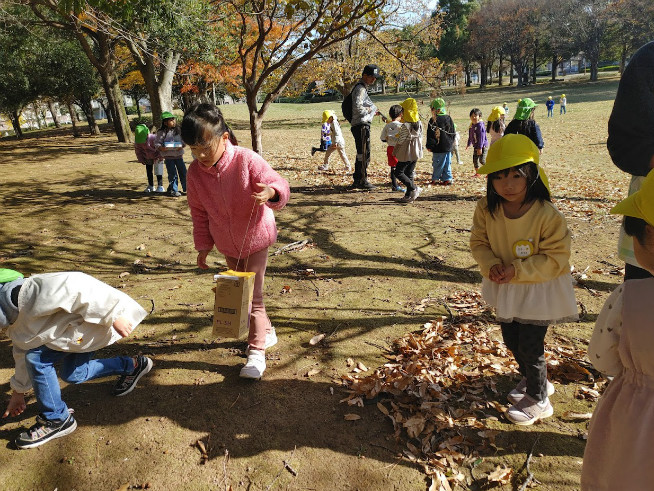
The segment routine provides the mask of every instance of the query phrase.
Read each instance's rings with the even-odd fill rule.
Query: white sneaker
[[[351,166],[347,166],[346,169],[346,173],[350,174],[351,172],[352,174],[352,170]]]
[[[146,193],[150,193],[154,191],[154,187],[152,186],[147,186],[145,190],[143,191]]]
[[[271,326],[271,331],[266,333],[264,348],[265,349],[267,349],[277,344],[278,340],[277,336],[276,335],[276,331],[274,326]],[[248,346],[245,353],[247,357],[248,356],[250,352],[250,347]]]
[[[156,188],[156,192],[159,193],[164,193],[165,191],[164,187],[163,186],[159,186]]]
[[[318,165],[318,170],[323,171],[328,171],[330,166],[323,164],[319,166]]]
[[[526,389],[527,383],[526,377],[523,377],[515,388],[509,392],[507,398],[511,404],[517,404],[523,398],[526,393]],[[555,388],[553,384],[552,384],[548,379],[546,383],[547,387],[547,397],[552,396],[555,392]]]
[[[542,419],[553,416],[553,408],[548,397],[543,401],[537,401],[527,394],[525,394],[521,400],[516,404],[512,406],[507,410],[506,415],[507,419],[517,425],[530,425]]]
[[[257,350],[252,349],[249,353],[247,362],[240,372],[240,377],[251,379],[260,379],[262,376],[266,368],[265,351]]]
[[[422,189],[421,187],[415,187],[417,188],[413,191],[411,193],[409,198],[410,198],[408,202],[411,203],[412,203],[418,198],[421,193]]]

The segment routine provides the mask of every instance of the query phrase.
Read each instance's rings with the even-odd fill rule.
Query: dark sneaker
[[[118,396],[122,396],[131,392],[135,387],[140,378],[151,370],[153,363],[151,359],[143,355],[139,355],[137,361],[137,365],[131,375],[124,375],[119,378],[113,390],[113,395]]]
[[[372,190],[376,189],[376,186],[367,181],[361,183],[360,184],[359,188],[361,189],[368,190]]]
[[[40,415],[36,416],[36,423],[26,432],[21,433],[15,441],[16,446],[20,449],[27,449],[36,447],[44,444],[53,439],[65,436],[73,432],[77,427],[77,423],[72,414],[69,414],[67,420],[47,420]]]

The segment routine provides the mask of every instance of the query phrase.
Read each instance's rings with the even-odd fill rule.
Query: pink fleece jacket
[[[290,196],[289,183],[277,173],[261,156],[249,149],[233,145],[228,140],[223,157],[213,166],[208,168],[194,160],[188,170],[187,180],[188,202],[193,223],[193,236],[196,250],[210,250],[215,246],[222,253],[231,257],[238,257],[247,231],[247,236],[241,257],[246,257],[271,245],[276,241],[277,232],[273,210],[279,210],[285,206]],[[274,202],[270,201],[261,206],[256,205],[251,195],[261,190],[255,183],[264,183],[275,189],[280,199]],[[248,230],[248,222],[251,216],[251,221]]]
[[[154,160],[162,158],[159,152],[155,147],[155,142],[156,136],[153,134],[149,134],[145,143],[136,143],[134,144],[136,156],[137,160],[143,164],[149,163],[145,160]]]

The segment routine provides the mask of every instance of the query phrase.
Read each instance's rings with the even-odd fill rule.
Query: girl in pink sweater
[[[206,258],[214,246],[223,254],[230,269],[256,273],[249,329],[247,362],[240,372],[241,377],[259,379],[265,370],[265,349],[274,345],[277,341],[276,333],[267,315],[263,301],[263,287],[269,247],[276,241],[277,231],[273,211],[284,207],[290,196],[289,184],[257,153],[237,145],[237,140],[225,121],[219,108],[212,104],[202,103],[193,107],[185,114],[181,127],[182,140],[191,148],[194,159],[188,170],[187,182],[188,190],[188,202],[192,217],[195,248],[198,252],[197,263],[201,269],[208,269]]]

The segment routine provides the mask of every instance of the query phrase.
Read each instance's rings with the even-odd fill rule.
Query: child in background
[[[432,161],[433,172],[430,185],[451,185],[453,177],[451,170],[451,160],[454,136],[455,136],[455,126],[450,116],[446,112],[446,105],[444,99],[438,98],[432,101],[430,105],[432,114],[427,127],[427,138],[426,147],[428,151],[433,152]]]
[[[479,167],[485,164],[488,150],[488,142],[485,128],[482,117],[482,111],[477,108],[473,108],[470,112],[470,117],[471,123],[469,127],[469,136],[466,148],[467,150],[472,144],[473,148],[473,163],[475,171],[474,177],[478,177],[481,175],[478,172]]]
[[[345,142],[339,122],[335,113],[331,110],[323,111],[323,120],[327,115],[327,122],[330,126],[330,134],[332,138],[331,142],[325,154],[324,163],[318,167],[318,170],[325,171],[329,171],[329,158],[334,151],[338,151],[339,154],[345,166],[346,173],[352,173],[351,165],[345,152]]]
[[[584,455],[581,482],[581,490],[611,489],[640,490],[651,489],[654,478],[654,468],[651,464],[652,442],[654,435],[654,360],[651,353],[654,346],[654,316],[652,310],[652,299],[654,295],[654,277],[627,280],[610,295],[598,317],[588,349],[588,357],[599,372],[613,377],[597,404],[590,422],[588,437]],[[625,215],[623,224],[627,234],[633,238],[634,252],[639,264],[654,275],[654,171],[650,171],[640,189],[614,207],[610,213]]]
[[[312,157],[317,151],[324,152],[330,147],[331,143],[331,127],[328,121],[330,111],[324,111],[322,115],[321,138],[319,147],[312,147],[311,153]]]
[[[157,133],[155,143],[155,147],[161,154],[164,158],[168,176],[169,185],[167,191],[171,196],[176,197],[181,196],[178,186],[178,181],[181,186],[184,193],[186,193],[186,175],[187,171],[183,160],[184,148],[184,144],[182,140],[179,127],[173,114],[167,111],[162,113],[162,125]]]
[[[20,415],[26,408],[24,393],[33,388],[39,413],[33,426],[18,436],[15,443],[19,449],[33,448],[73,432],[78,427],[72,411],[62,399],[55,364],[60,365],[59,376],[66,382],[77,384],[93,379],[115,375],[121,375],[113,389],[114,396],[123,396],[132,391],[140,378],[151,370],[153,364],[150,358],[140,355],[135,357],[123,356],[105,359],[92,358],[95,351],[129,335],[148,313],[136,302],[125,294],[94,278],[79,272],[64,272],[32,275],[29,279],[11,269],[0,269],[0,328],[8,327],[7,334],[12,342],[15,372],[10,381],[13,392],[3,417]]]
[[[399,200],[402,203],[411,203],[415,201],[421,192],[421,188],[414,185],[414,174],[417,160],[423,156],[422,143],[422,125],[420,119],[416,100],[412,98],[408,98],[401,103],[402,111],[401,118],[402,124],[396,138],[396,144],[394,148],[393,154],[398,160],[396,167],[396,178],[406,186],[405,196]]]
[[[506,414],[508,420],[519,425],[529,425],[554,413],[548,397],[554,393],[554,387],[547,379],[547,369],[544,353],[544,340],[549,324],[577,320],[577,310],[569,264],[571,237],[564,217],[551,202],[547,179],[542,169],[538,166],[539,154],[537,147],[525,135],[505,135],[489,148],[487,163],[478,170],[487,175],[487,196],[478,201],[474,215],[470,243],[473,257],[479,264],[482,276],[482,294],[485,301],[495,308],[505,344],[515,357],[522,379],[508,395],[511,405]]]
[[[567,103],[567,99],[565,94],[562,94],[560,100],[559,99],[560,107],[560,115],[562,114],[566,114],[567,110],[566,111]]]
[[[508,117],[509,113],[509,108],[507,103],[505,101],[502,106],[505,112],[505,117]]]
[[[192,107],[184,116],[181,131],[184,142],[189,145],[195,159],[190,166],[188,176],[189,190],[188,199],[193,225],[193,234],[199,268],[208,269],[206,258],[214,246],[224,255],[229,268],[236,271],[256,272],[249,326],[247,362],[240,372],[240,377],[260,379],[266,369],[265,350],[277,343],[276,333],[267,315],[263,300],[263,287],[269,248],[276,240],[277,232],[273,210],[281,210],[288,201],[290,193],[289,185],[258,153],[237,145],[237,140],[226,123],[219,108],[212,104],[204,103]]]
[[[552,96],[549,96],[547,101],[546,102],[547,113],[547,117],[553,117],[553,109],[555,104]]]
[[[534,114],[537,106],[530,97],[520,100],[513,120],[509,123],[505,129],[504,134],[521,134],[530,138],[537,147],[541,153],[544,146],[542,135],[539,127],[534,118]]]
[[[490,142],[491,145],[496,141],[500,139],[504,135],[505,127],[505,110],[500,106],[495,106],[492,110],[488,118],[486,130],[491,139]]]
[[[136,157],[139,162],[145,165],[148,185],[144,192],[147,193],[164,191],[162,184],[163,184],[162,167],[159,163],[161,156],[155,147],[156,136],[150,132],[147,126],[143,124],[138,124],[135,129],[135,143],[134,145]],[[157,188],[154,187],[154,176],[155,172],[157,179]]]
[[[384,127],[381,134],[381,141],[387,143],[387,158],[390,169],[391,189],[394,191],[404,191],[404,188],[398,185],[396,175],[396,167],[398,160],[393,154],[397,140],[397,136],[402,126],[401,119],[403,108],[399,105],[392,105],[389,110],[390,121]]]

